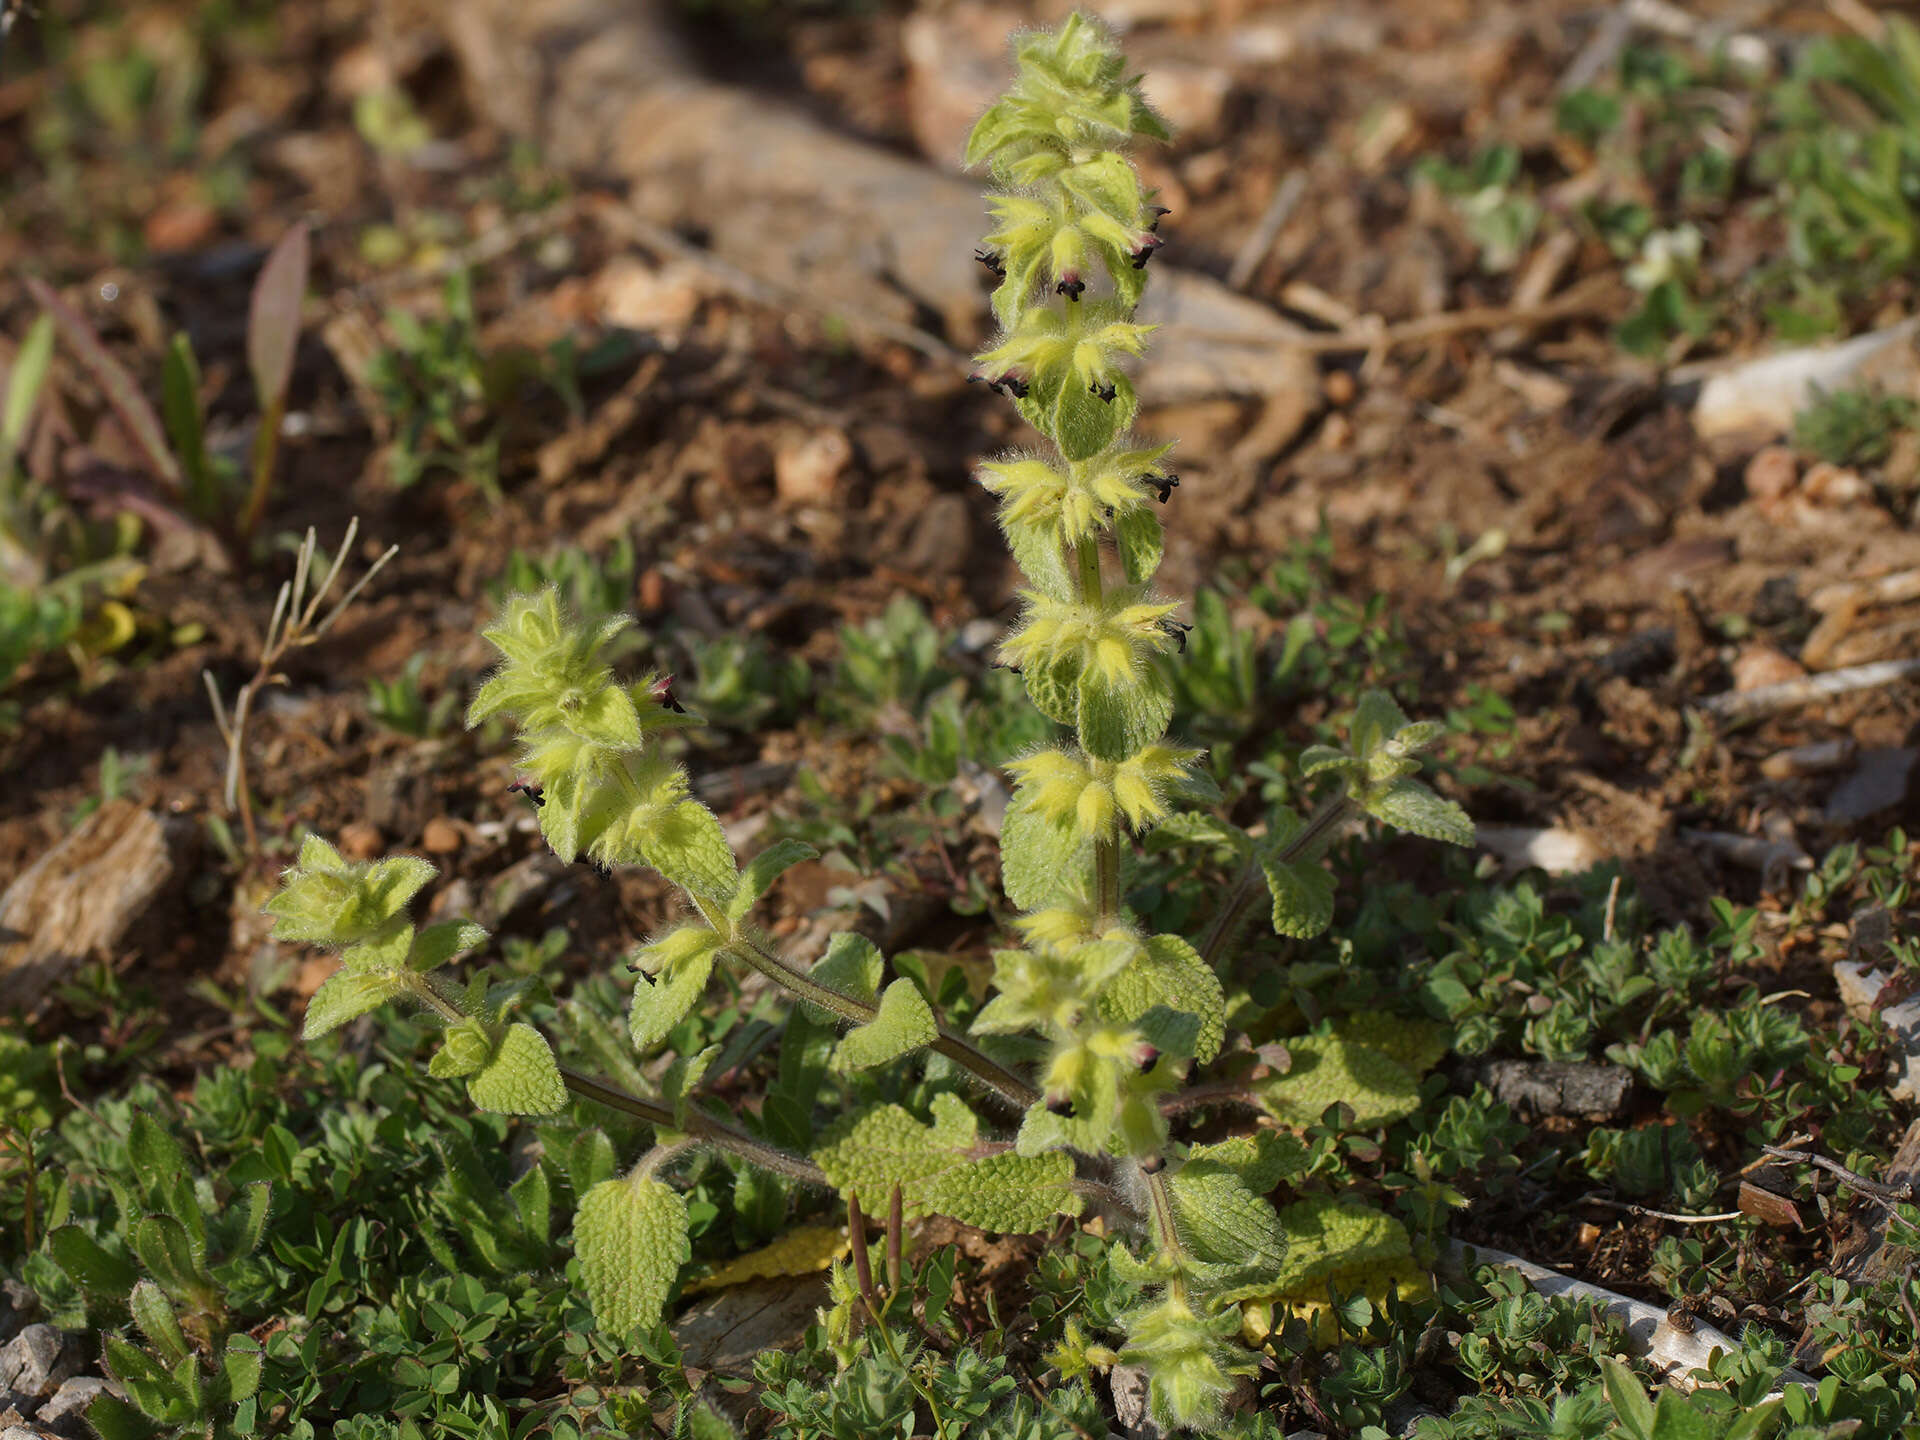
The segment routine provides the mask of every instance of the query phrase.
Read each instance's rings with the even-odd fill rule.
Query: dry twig
[[[309,528],[296,556],[295,576],[280,587],[255,674],[241,686],[230,711],[210,670],[202,673],[227,754],[225,803],[229,813],[239,810],[248,854],[257,852],[257,836],[246,772],[245,732],[254,698],[266,686],[287,683],[287,677],[276,668],[290,650],[313,644],[323,637],[384,565],[398,552],[398,545],[389,546],[316,624],[319,611],[338,578],[357,535],[358,517],[352,518],[323,580],[308,594],[317,542],[315,531]]]
[[[1920,658],[1874,662],[1742,691],[1726,692],[1700,701],[1697,708],[1718,719],[1753,719],[1812,702],[1860,690],[1876,688],[1920,676]]]

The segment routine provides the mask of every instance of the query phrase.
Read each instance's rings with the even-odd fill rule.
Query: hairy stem
[[[1256,855],[1250,858],[1216,911],[1198,948],[1200,955],[1211,965],[1217,964],[1222,952],[1242,921],[1246,910],[1263,891],[1263,868]],[[1351,812],[1353,803],[1345,791],[1325,802],[1317,809],[1297,835],[1272,858],[1278,865],[1312,857]]]
[[[750,936],[741,933],[727,951],[797,997],[854,1024],[868,1024],[878,1011],[876,1006],[820,982]],[[960,1034],[942,1023],[939,1036],[930,1048],[957,1064],[1016,1109],[1025,1110],[1042,1099],[1040,1092],[983,1052]]]
[[[1184,1257],[1184,1250],[1174,1216],[1166,1171],[1162,1169],[1154,1173],[1141,1172],[1148,1192],[1155,1234],[1160,1248],[1171,1258]],[[1169,1294],[1184,1302],[1186,1298],[1186,1281],[1184,1275],[1176,1272],[1168,1281]]]
[[[1096,838],[1093,846],[1095,934],[1105,933],[1119,918],[1122,898],[1120,894],[1120,840],[1119,821],[1117,815],[1109,824],[1107,833]],[[1098,607],[1103,601],[1104,591],[1098,540],[1091,534],[1076,541],[1075,558],[1082,601],[1090,608]]]
[[[677,1122],[671,1109],[663,1104],[634,1095],[606,1081],[560,1065],[562,1080],[571,1092],[637,1118],[661,1130],[682,1130],[698,1142],[706,1143],[796,1182],[831,1189],[825,1173],[805,1158],[780,1149],[711,1114],[689,1106],[682,1122]]]

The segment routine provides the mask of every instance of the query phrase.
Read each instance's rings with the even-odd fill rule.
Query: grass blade
[[[177,492],[182,486],[179,466],[168,448],[161,422],[129,372],[109,353],[88,321],[40,278],[28,275],[23,281],[30,295],[50,318],[79,361],[100,386],[107,401],[143,453],[156,476]]]

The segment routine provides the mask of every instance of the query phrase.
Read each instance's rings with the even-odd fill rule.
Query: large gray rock
[[[90,1433],[84,1421],[84,1413],[97,1395],[111,1388],[106,1380],[95,1376],[69,1378],[65,1381],[51,1397],[42,1404],[34,1416],[34,1423],[45,1429],[80,1440]]]
[[[65,1337],[54,1327],[43,1323],[26,1327],[0,1350],[0,1391],[12,1391],[38,1400],[52,1394],[73,1373],[74,1365],[63,1360]]]

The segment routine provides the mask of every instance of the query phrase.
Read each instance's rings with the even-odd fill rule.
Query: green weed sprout
[[[1337,1100],[1375,1124],[1412,1111],[1420,1062],[1332,1034],[1301,1039],[1292,1073],[1267,1077],[1223,1055],[1228,1007],[1216,968],[1260,899],[1280,934],[1308,938],[1330,923],[1334,881],[1318,861],[1343,819],[1360,812],[1421,835],[1466,843],[1471,823],[1414,777],[1438,724],[1412,724],[1383,692],[1359,701],[1349,750],[1308,749],[1300,768],[1334,790],[1310,817],[1274,812],[1257,835],[1200,809],[1219,799],[1191,748],[1169,740],[1177,603],[1152,588],[1163,545],[1157,510],[1177,485],[1164,447],[1130,438],[1137,403],[1126,365],[1145,350],[1151,328],[1134,320],[1161,214],[1126,156],[1130,145],[1166,135],[1106,32],[1081,16],[1017,40],[1018,82],[976,125],[966,158],[992,172],[995,227],[981,256],[1003,276],[992,299],[1002,330],[975,374],[1011,397],[1046,445],[982,467],[1026,584],[1023,615],[1001,648],[1034,702],[1068,737],[1020,757],[1002,835],[1002,869],[1020,943],[995,953],[994,994],[963,1034],[863,936],[840,933],[810,969],[783,957],[750,915],[781,873],[814,852],[788,839],[742,863],[661,739],[692,723],[662,676],[622,679],[608,656],[629,620],[573,621],[553,588],[510,598],[486,634],[502,661],[471,702],[469,725],[501,716],[519,729],[519,763],[547,842],[562,860],[652,867],[684,893],[684,919],[638,947],[629,1039],[647,1057],[695,1010],[717,965],[755,970],[791,995],[781,1074],[763,1107],[716,1114],[700,1102],[700,1084],[719,1047],[677,1058],[652,1096],[562,1067],[539,1029],[512,1016],[526,983],[445,979],[440,968],[487,938],[464,920],[415,929],[407,908],[433,872],[412,856],[357,864],[310,838],[271,905],[277,938],[340,948],[343,965],[310,1002],[305,1031],[313,1038],[391,999],[418,1002],[447,1022],[432,1074],[464,1080],[475,1105],[512,1114],[553,1115],[575,1097],[614,1107],[653,1126],[655,1145],[626,1171],[588,1186],[574,1216],[575,1247],[598,1323],[619,1333],[658,1323],[689,1248],[687,1207],[669,1179],[687,1152],[701,1146],[872,1208],[895,1197],[907,1219],[935,1213],[991,1231],[1029,1233],[1097,1207],[1126,1239],[1114,1262],[1141,1292],[1116,1349],[1075,1332],[1052,1358],[1068,1379],[1121,1360],[1147,1369],[1155,1414],[1182,1428],[1213,1423],[1256,1358],[1241,1342],[1241,1305],[1317,1278],[1324,1291],[1343,1257],[1383,1266],[1409,1253],[1398,1221],[1321,1195],[1277,1212],[1265,1197],[1306,1166],[1306,1148],[1273,1129],[1195,1146],[1173,1139],[1170,1119],[1226,1095],[1261,1105],[1284,1124],[1311,1125]],[[1126,904],[1135,842],[1226,846],[1242,868],[1198,942],[1146,930]],[[813,1100],[824,1078],[899,1066],[928,1051],[926,1112],[868,1103],[814,1135]],[[1212,1082],[1184,1090],[1190,1071],[1219,1060]]]

